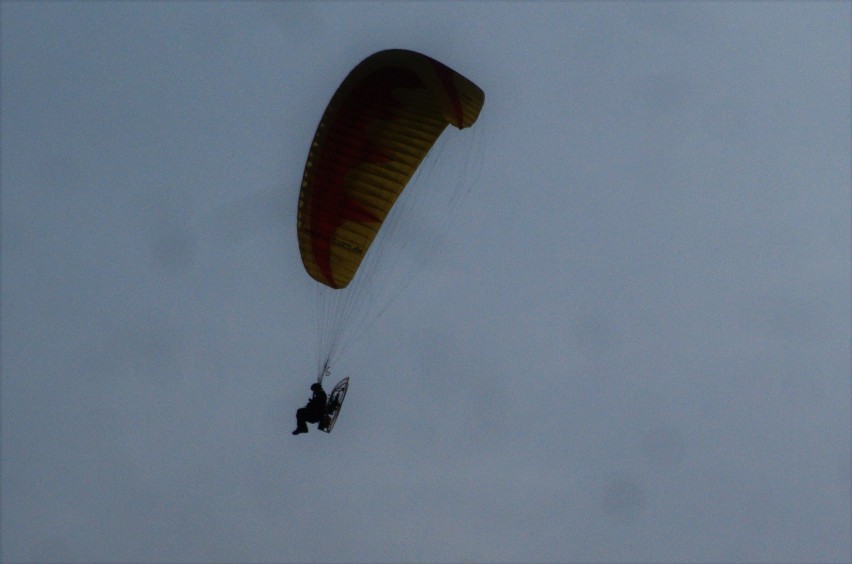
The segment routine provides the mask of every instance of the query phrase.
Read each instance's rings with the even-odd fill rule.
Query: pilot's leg
[[[295,435],[308,432],[308,428],[306,424],[307,408],[299,408],[296,413],[297,424],[297,428],[293,432],[294,436]]]

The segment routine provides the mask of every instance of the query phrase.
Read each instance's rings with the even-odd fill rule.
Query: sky
[[[0,559],[6,562],[409,562],[434,561],[623,562],[839,562],[851,560],[850,238],[852,3],[554,2],[274,2],[4,2],[0,8],[0,333],[2,380]],[[438,59],[482,87],[486,102],[474,128],[448,136],[416,187],[455,181],[465,192],[445,221],[406,231],[388,243],[436,241],[426,261],[417,255],[408,284],[374,303],[380,314],[336,362],[330,380],[351,377],[349,393],[333,433],[290,434],[316,374],[318,294],[302,266],[295,234],[298,191],[309,144],[326,104],[349,70],[370,54],[388,48],[408,48]],[[441,203],[424,196],[422,214],[438,218]]]

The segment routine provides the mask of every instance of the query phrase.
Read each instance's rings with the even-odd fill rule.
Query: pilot
[[[315,383],[310,386],[313,394],[305,407],[298,409],[296,414],[297,424],[297,428],[291,433],[295,435],[308,432],[308,428],[306,423],[320,423],[325,415],[327,399],[327,395],[319,383]]]

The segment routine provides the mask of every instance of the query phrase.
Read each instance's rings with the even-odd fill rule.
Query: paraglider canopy
[[[484,101],[483,91],[466,78],[434,59],[412,51],[395,49],[375,53],[355,67],[334,94],[319,124],[307,159],[300,191],[297,228],[301,258],[308,275],[329,288],[344,288],[349,284],[394,203],[431,147],[449,123],[461,130],[476,122]]]

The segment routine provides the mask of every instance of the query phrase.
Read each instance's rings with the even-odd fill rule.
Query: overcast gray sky
[[[2,552],[3,561],[850,561],[850,3],[580,3],[308,3],[5,2],[2,6]],[[316,371],[315,293],[299,259],[295,230],[298,189],[311,136],[335,87],[362,58],[386,48],[409,48],[443,61],[481,86],[486,96],[465,178],[474,186],[416,278],[336,365],[332,379],[352,377],[350,392],[334,433],[291,436],[295,409],[306,401]]]

